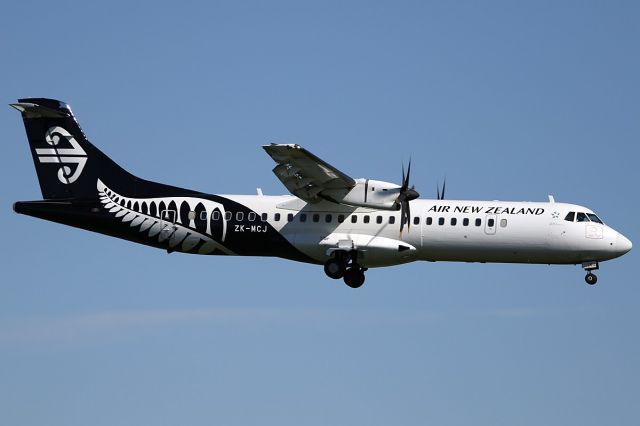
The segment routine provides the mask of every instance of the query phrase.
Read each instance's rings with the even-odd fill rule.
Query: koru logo
[[[48,129],[45,134],[45,141],[54,148],[38,148],[35,150],[40,163],[57,163],[62,165],[58,170],[57,176],[60,182],[64,184],[70,184],[76,181],[81,174],[87,160],[87,154],[71,134],[62,127],[56,126]],[[59,148],[58,146],[62,139],[66,139],[71,148]],[[74,172],[69,165],[77,165]]]

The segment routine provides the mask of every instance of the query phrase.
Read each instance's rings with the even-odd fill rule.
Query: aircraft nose
[[[619,233],[618,234],[616,240],[615,246],[617,251],[622,255],[628,252],[632,249],[632,242],[623,235]]]

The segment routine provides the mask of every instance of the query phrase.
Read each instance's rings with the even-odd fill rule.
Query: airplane
[[[631,240],[604,223],[592,210],[582,206],[557,202],[550,195],[548,202],[445,200],[445,184],[437,190],[436,199],[419,199],[419,194],[410,183],[411,162],[399,185],[372,179],[352,178],[296,144],[269,144],[262,147],[276,164],[272,171],[292,195],[267,196],[258,188],[257,195],[215,195],[144,180],[127,172],[88,141],[68,105],[58,100],[42,98],[26,98],[9,105],[21,112],[43,199],[14,202],[15,212],[174,252],[211,255],[269,256],[322,265],[328,278],[343,280],[351,288],[362,287],[367,269],[403,264],[415,261],[438,261],[546,264],[580,264],[586,272],[585,281],[592,286],[598,281],[595,274],[600,262],[619,257],[632,250]]]

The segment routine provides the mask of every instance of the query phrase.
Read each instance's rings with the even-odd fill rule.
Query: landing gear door
[[[485,233],[488,235],[494,235],[496,232],[497,222],[496,215],[492,214],[488,214],[487,216],[486,214],[485,225]]]

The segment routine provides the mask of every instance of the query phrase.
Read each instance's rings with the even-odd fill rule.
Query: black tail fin
[[[127,188],[135,188],[137,178],[124,170],[89,142],[79,126],[69,106],[63,102],[51,99],[39,98],[19,99],[18,103],[10,105],[21,112],[42,193],[43,199],[91,199],[97,197],[96,185],[99,176],[108,176]]]

